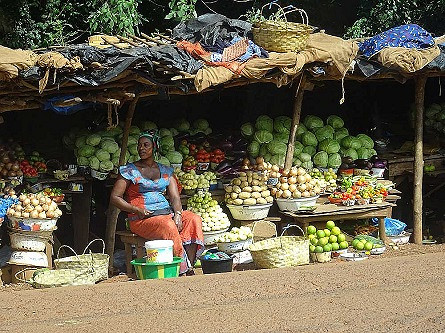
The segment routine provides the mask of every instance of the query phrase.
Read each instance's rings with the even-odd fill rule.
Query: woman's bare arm
[[[141,218],[148,213],[141,208],[133,206],[123,199],[123,196],[130,182],[131,181],[127,180],[120,175],[119,176],[115,183],[110,196],[110,203],[121,210],[129,213],[138,214]]]
[[[169,197],[171,203],[172,209],[173,207],[174,212],[182,212],[182,206],[178,189],[176,181],[174,177],[170,177],[170,181],[168,186],[167,189],[167,193]]]

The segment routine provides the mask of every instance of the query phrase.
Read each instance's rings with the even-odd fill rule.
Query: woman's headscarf
[[[158,153],[158,151],[160,147],[160,138],[158,130],[154,129],[151,130],[143,132],[140,134],[138,139],[142,138],[143,137],[147,138],[152,142],[153,146],[153,155],[156,157]]]

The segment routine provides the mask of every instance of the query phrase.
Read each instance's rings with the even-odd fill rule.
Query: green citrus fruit
[[[308,237],[309,241],[310,240],[317,237],[316,236],[315,234],[309,234]]]
[[[337,243],[337,236],[333,235],[332,234],[329,238],[329,243]]]
[[[310,241],[312,245],[317,245],[318,243],[318,239],[316,238],[312,238]]]
[[[356,248],[356,244],[361,241],[357,240],[359,239],[354,239],[352,242],[352,247],[355,248]]]
[[[339,250],[340,247],[338,243],[333,243],[331,244],[332,248],[332,251],[336,251]]]
[[[323,231],[325,232],[325,236],[328,237],[331,235],[331,231],[328,229],[324,229]]]
[[[311,253],[314,252],[316,247],[314,245],[310,245],[309,249]]]
[[[323,251],[323,247],[319,246],[316,246],[315,249],[315,251],[313,252],[318,253],[322,253]]]
[[[366,242],[364,245],[364,249],[367,251],[369,251],[373,249],[373,243],[369,242]]]
[[[330,252],[332,249],[331,243],[330,245],[329,243],[323,246],[324,253],[325,252]]]
[[[319,239],[325,237],[325,232],[322,230],[317,230],[317,236]]]
[[[327,221],[326,226],[327,229],[332,230],[335,226],[335,225],[334,221]]]
[[[328,239],[327,237],[323,237],[324,238],[320,238],[318,241],[318,245],[323,246],[327,244],[328,244]]]
[[[341,232],[341,231],[339,227],[336,226],[332,228],[331,233],[333,235],[338,236]]]
[[[364,243],[360,242],[357,243],[355,248],[358,250],[360,250],[360,251],[364,249]]]
[[[339,243],[340,243],[346,240],[346,236],[344,234],[340,233],[337,237]]]
[[[315,234],[317,230],[316,229],[313,225],[309,225],[307,228],[307,233],[310,234]]]

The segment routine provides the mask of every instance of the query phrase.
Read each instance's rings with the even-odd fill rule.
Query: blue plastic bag
[[[385,218],[385,231],[387,236],[395,236],[399,235],[404,231],[407,226],[405,223],[400,221],[396,219],[389,218]],[[371,219],[374,223],[374,225],[378,225],[378,219],[376,218]]]

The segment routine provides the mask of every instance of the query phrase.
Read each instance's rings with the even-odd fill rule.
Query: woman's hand
[[[138,207],[134,207],[133,213],[137,215],[139,219],[143,219],[150,215],[152,212],[143,208]]]
[[[182,217],[181,215],[177,214],[175,214],[173,219],[176,225],[179,232],[181,232],[183,228]]]

